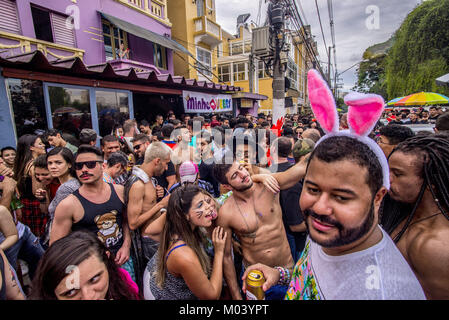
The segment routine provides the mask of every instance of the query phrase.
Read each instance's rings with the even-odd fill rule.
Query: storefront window
[[[43,91],[43,85],[41,81],[8,78],[7,82],[13,110],[17,136],[19,137],[25,134],[30,134],[41,133],[47,129],[47,124]]]
[[[124,92],[108,91],[104,91],[96,90],[96,97],[99,125],[100,136],[110,135],[113,129],[116,124],[122,124],[125,120],[129,119],[129,112],[128,93]]]
[[[90,108],[89,89],[83,89],[71,88],[52,86],[48,86],[50,102],[52,116],[53,128],[57,129],[78,139],[80,131],[84,128],[92,128],[92,124],[91,117]]]

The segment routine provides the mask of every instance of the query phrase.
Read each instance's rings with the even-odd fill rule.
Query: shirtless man
[[[139,168],[134,167],[132,176],[127,183],[126,189],[129,190],[127,200],[127,208],[129,224],[131,230],[139,229],[141,231],[143,251],[146,259],[149,260],[157,250],[158,246],[158,239],[151,234],[151,227],[153,222],[162,215],[161,210],[167,208],[169,196],[167,196],[157,203],[156,187],[153,183],[153,177],[162,175],[167,168],[170,161],[171,151],[163,142],[153,142],[145,151],[144,163]]]
[[[272,267],[281,266],[291,270],[294,264],[282,220],[282,213],[279,201],[279,195],[271,192],[260,183],[254,183],[251,178],[249,172],[245,169],[243,164],[236,161],[231,164],[220,164],[215,166],[214,174],[219,181],[233,192],[220,209],[218,215],[217,224],[223,227],[230,235],[232,230],[240,240],[244,265],[248,266],[257,263],[267,264]],[[227,237],[224,261],[224,275],[231,292],[233,299],[242,299],[231,254],[231,237]],[[266,293],[266,299],[282,299],[287,289],[285,286]]]
[[[50,235],[50,245],[59,239],[68,235],[71,231],[84,230],[94,232],[97,236],[104,244],[115,256],[115,261],[119,267],[129,261],[131,241],[126,215],[126,208],[124,204],[124,187],[116,184],[109,184],[103,181],[103,169],[102,164],[104,160],[101,152],[98,148],[85,145],[79,147],[75,162],[75,167],[77,176],[81,183],[81,187],[73,193],[60,202],[56,208],[54,220]]]
[[[194,161],[195,150],[190,144],[192,137],[190,132],[186,126],[181,126],[174,130],[172,134],[173,139],[179,143],[174,147],[172,157],[172,161],[175,166],[176,172],[179,177],[179,166],[183,163],[187,161]]]
[[[449,299],[449,239],[449,199],[447,195],[447,184],[449,180],[449,142],[444,135],[427,136],[417,136],[400,143],[390,156],[389,161],[391,186],[390,191],[391,198],[402,203],[411,205],[407,215],[400,220],[395,217],[385,217],[400,222],[391,225],[391,236],[395,241],[399,249],[414,271],[428,299]],[[394,215],[391,211],[384,214]],[[433,192],[429,189],[432,185]],[[412,207],[416,207],[414,213]]]

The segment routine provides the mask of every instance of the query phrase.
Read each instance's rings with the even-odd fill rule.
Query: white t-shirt
[[[330,256],[323,251],[322,247],[308,238],[306,246],[294,269],[292,279],[286,296],[286,300],[303,299],[351,300],[426,300],[425,295],[416,277],[408,264],[388,234],[382,229],[383,239],[374,246],[361,251],[339,256]]]

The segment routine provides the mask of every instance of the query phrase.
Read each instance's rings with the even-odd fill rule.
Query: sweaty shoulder
[[[130,189],[130,193],[137,194],[142,193],[143,195],[145,188],[145,184],[140,180],[138,180],[134,183],[133,183]]]
[[[67,215],[65,214],[71,214],[79,203],[79,201],[77,197],[72,194],[71,194],[66,197],[66,198],[59,202],[59,203],[56,208],[55,213]]]
[[[223,226],[227,226],[232,218],[233,212],[233,206],[231,202],[232,201],[234,201],[230,199],[234,196],[232,196],[227,199],[225,203],[220,207],[217,220],[217,225]]]
[[[115,190],[121,201],[124,201],[124,186],[116,184],[113,184],[113,186]]]
[[[185,245],[174,249],[176,247],[171,248],[175,250],[171,252],[167,261],[167,267],[172,271],[176,273],[181,274],[184,269],[190,267],[199,261],[197,256],[193,250],[189,246]]]
[[[427,232],[415,238],[408,247],[407,254],[409,262],[424,290],[428,298],[437,299],[449,299],[449,267],[449,252],[447,249],[449,245],[449,229],[441,229],[434,232]]]
[[[440,269],[445,269],[445,273],[449,275],[449,270],[447,267],[449,264],[449,252],[447,249],[449,245],[449,229],[438,229],[431,232],[424,232],[414,238],[410,243],[407,249],[407,254],[410,262],[414,268],[422,269],[435,268]]]

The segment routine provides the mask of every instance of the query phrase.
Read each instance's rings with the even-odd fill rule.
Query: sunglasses
[[[94,169],[96,167],[97,163],[101,163],[104,161],[97,160],[95,161],[91,161],[79,162],[75,162],[75,169],[78,170],[82,170],[85,164],[88,169]]]
[[[135,150],[139,150],[141,145],[144,143],[142,143],[137,145],[136,145],[132,148]]]

